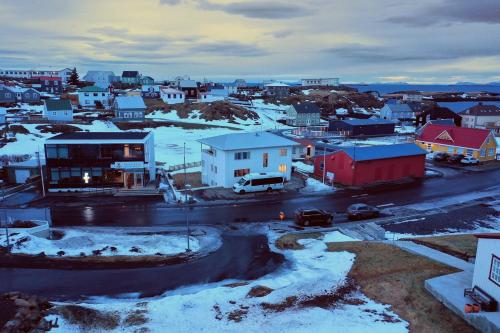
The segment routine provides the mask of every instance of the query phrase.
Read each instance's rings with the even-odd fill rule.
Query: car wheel
[[[241,190],[240,189],[239,194],[245,194],[245,190]]]
[[[267,190],[268,193],[271,193],[272,192],[272,188],[270,187],[268,187]]]

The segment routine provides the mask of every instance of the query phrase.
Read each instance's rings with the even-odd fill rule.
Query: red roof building
[[[453,155],[458,155],[471,156],[481,161],[492,160],[496,159],[496,142],[491,130],[459,127],[449,125],[431,124],[429,123],[420,129],[416,136],[416,144],[429,152],[444,152]]]

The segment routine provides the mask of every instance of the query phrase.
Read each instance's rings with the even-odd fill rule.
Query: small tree
[[[72,85],[78,85],[79,83],[79,76],[77,72],[76,68],[73,68],[69,79],[69,83]]]

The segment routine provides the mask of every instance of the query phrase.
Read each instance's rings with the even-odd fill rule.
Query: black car
[[[380,213],[379,209],[375,207],[360,203],[356,204],[354,204],[348,207],[347,210],[347,214],[349,219],[352,220],[358,220],[379,217]]]
[[[450,164],[459,164],[464,157],[465,156],[460,154],[458,155],[452,155],[448,157],[447,162]]]
[[[329,212],[319,209],[310,208],[306,209],[299,209],[295,211],[295,220],[296,224],[304,226],[320,226],[331,225],[333,221],[333,214]]]
[[[447,160],[449,157],[450,156],[446,153],[440,152],[436,153],[435,153],[433,157],[434,161],[440,162],[447,161]]]

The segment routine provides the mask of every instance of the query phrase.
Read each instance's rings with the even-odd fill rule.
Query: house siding
[[[479,238],[478,243],[475,262],[472,286],[478,286],[492,297],[498,302],[500,302],[500,286],[496,285],[489,277],[492,260],[492,256],[500,257],[500,239],[493,239]]]
[[[491,133],[486,141],[483,143],[479,149],[476,149],[451,145],[447,145],[443,144],[418,140],[417,139],[415,143],[423,149],[429,152],[443,152],[452,155],[457,155],[459,154],[472,156],[474,158],[480,161],[490,161],[496,159],[496,150],[497,146],[495,138]],[[481,152],[483,149],[486,153],[486,156],[481,156]],[[472,154],[467,154],[468,149]],[[494,154],[490,154],[491,151]]]

